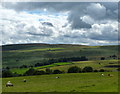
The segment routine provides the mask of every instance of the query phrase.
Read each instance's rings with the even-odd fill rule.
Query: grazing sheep
[[[56,77],[56,79],[58,78],[60,77]]]
[[[23,82],[26,82],[26,79],[24,79]]]
[[[101,76],[104,76],[104,74],[101,74]]]
[[[6,87],[8,87],[13,86],[13,85],[9,80],[6,85]]]
[[[113,77],[113,75],[112,74],[108,74],[109,77]]]

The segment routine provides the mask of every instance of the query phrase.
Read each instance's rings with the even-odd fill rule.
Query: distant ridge
[[[39,43],[30,43],[28,44],[14,44],[2,45],[2,51],[15,50],[26,49],[32,47],[38,47],[43,46],[44,47],[48,46],[51,47],[51,46],[55,47],[66,46],[67,47],[68,46],[72,46],[70,47],[75,46],[82,46],[80,47],[84,46],[82,47],[88,47],[85,45],[71,44],[53,44]]]
[[[88,46],[86,45],[73,44],[54,44],[42,43],[28,43],[24,44],[9,44],[3,45],[1,46],[6,46],[19,45],[68,45],[81,46]]]

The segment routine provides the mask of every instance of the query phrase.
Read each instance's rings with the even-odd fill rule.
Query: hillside
[[[49,60],[50,59],[70,58],[73,57],[80,57],[84,56],[88,58],[88,60],[99,60],[102,58],[100,57],[105,57],[106,60],[117,59],[118,55],[118,46],[88,46],[80,45],[62,44],[16,44],[14,45],[6,45],[2,46],[2,52],[3,58],[2,56],[3,62],[3,67],[19,67],[23,65],[27,65],[29,66],[33,65],[33,66],[37,63],[43,63]]]
[[[3,92],[11,92],[11,94],[14,94],[14,92],[21,92],[23,94],[23,92],[52,92],[51,94],[55,94],[53,92],[71,92],[70,94],[74,94],[72,92],[104,92],[118,92],[118,73],[116,72],[104,72],[105,76],[103,77],[102,78],[101,73],[79,73],[73,74],[75,73],[67,74],[57,74],[47,75],[31,76],[17,77],[7,78],[3,78],[2,82],[2,88]],[[5,85],[7,81],[11,81],[14,85],[13,87],[6,88]],[[113,77],[106,76],[110,73],[114,75]],[[21,80],[26,79],[27,79],[27,82],[25,83]],[[56,75],[57,76],[61,77],[58,79],[56,79]],[[61,93],[56,93],[59,94]]]

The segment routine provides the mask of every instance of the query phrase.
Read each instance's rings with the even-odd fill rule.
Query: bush
[[[31,68],[25,72],[24,75],[30,76],[31,75],[35,75],[33,74],[37,71],[33,68]]]
[[[6,70],[2,71],[2,77],[13,77],[13,73],[9,70]]]
[[[120,71],[120,68],[116,69],[119,71]]]
[[[68,73],[77,73],[81,72],[81,69],[79,67],[75,66],[72,66],[74,67],[70,67],[68,70]]]
[[[46,68],[46,74],[52,74],[52,70],[50,68]]]
[[[6,70],[9,70],[11,68],[7,67],[6,66]]]
[[[25,65],[21,65],[23,66],[20,66],[20,68],[27,68],[29,66]]]
[[[83,68],[82,72],[93,72],[93,68],[88,66],[87,66]]]
[[[105,57],[101,57],[101,60],[105,60]]]
[[[14,75],[13,76],[15,77],[22,76],[16,72],[12,74]]]
[[[105,72],[105,70],[104,69],[100,69],[99,72]]]
[[[63,72],[59,70],[55,70],[54,69],[53,74],[61,74]]]
[[[33,75],[44,75],[45,73],[45,71],[41,70],[42,71],[38,71],[36,70]]]
[[[87,61],[89,59],[85,57],[86,56],[81,56],[81,61]]]
[[[94,72],[98,72],[98,70],[94,70]]]

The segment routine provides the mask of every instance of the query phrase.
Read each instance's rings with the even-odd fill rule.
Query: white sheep
[[[104,76],[104,74],[100,74],[103,76]]]
[[[26,82],[26,79],[23,79],[23,82]]]
[[[60,77],[55,77],[56,79]]]
[[[108,74],[109,77],[113,77],[113,75],[112,74]]]
[[[6,85],[6,87],[8,87],[13,86],[13,85],[9,80]]]

